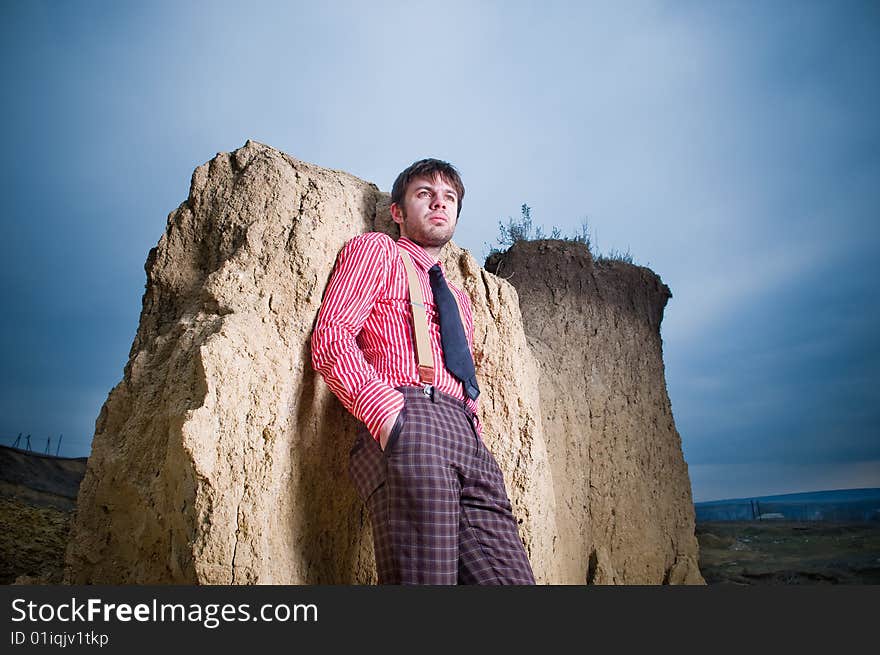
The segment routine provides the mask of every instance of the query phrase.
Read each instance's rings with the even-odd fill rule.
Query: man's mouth
[[[430,217],[429,215],[429,220],[439,220],[446,221],[449,219],[444,215],[431,215]]]

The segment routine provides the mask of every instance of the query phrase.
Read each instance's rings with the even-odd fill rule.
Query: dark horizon
[[[733,498],[716,499],[704,501],[695,502],[694,505],[709,505],[716,503],[748,502],[753,500],[764,501],[805,500],[812,500],[822,496],[832,496],[838,494],[880,499],[880,487],[859,487],[853,488],[826,489],[779,494]],[[852,492],[865,492],[861,494],[855,494]]]

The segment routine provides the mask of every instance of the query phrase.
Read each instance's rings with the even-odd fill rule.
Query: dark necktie
[[[438,315],[443,353],[445,364],[448,370],[463,383],[465,392],[474,401],[480,393],[476,379],[474,363],[468,346],[457,304],[444,278],[440,266],[436,264],[428,270],[435,304]]]

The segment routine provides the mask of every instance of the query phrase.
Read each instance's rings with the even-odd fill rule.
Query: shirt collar
[[[397,244],[411,255],[413,261],[426,271],[438,263],[445,277],[445,271],[443,265],[439,261],[434,259],[419,245],[405,237],[401,237],[397,240]]]

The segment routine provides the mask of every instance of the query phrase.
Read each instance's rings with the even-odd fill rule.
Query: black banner
[[[617,646],[685,644],[708,637],[720,643],[750,643],[758,634],[779,635],[789,647],[799,643],[816,647],[826,637],[838,647],[863,633],[868,637],[876,617],[880,587],[579,587],[547,586],[504,588],[470,587],[213,586],[4,586],[0,592],[5,627],[0,639],[3,653],[26,653],[34,650],[124,652],[185,647],[241,652],[279,644],[293,646],[316,644],[329,651],[359,641],[365,646],[410,644],[406,650],[455,641],[466,650],[482,642],[493,646],[553,643],[561,639],[579,647],[600,635],[612,636]]]

